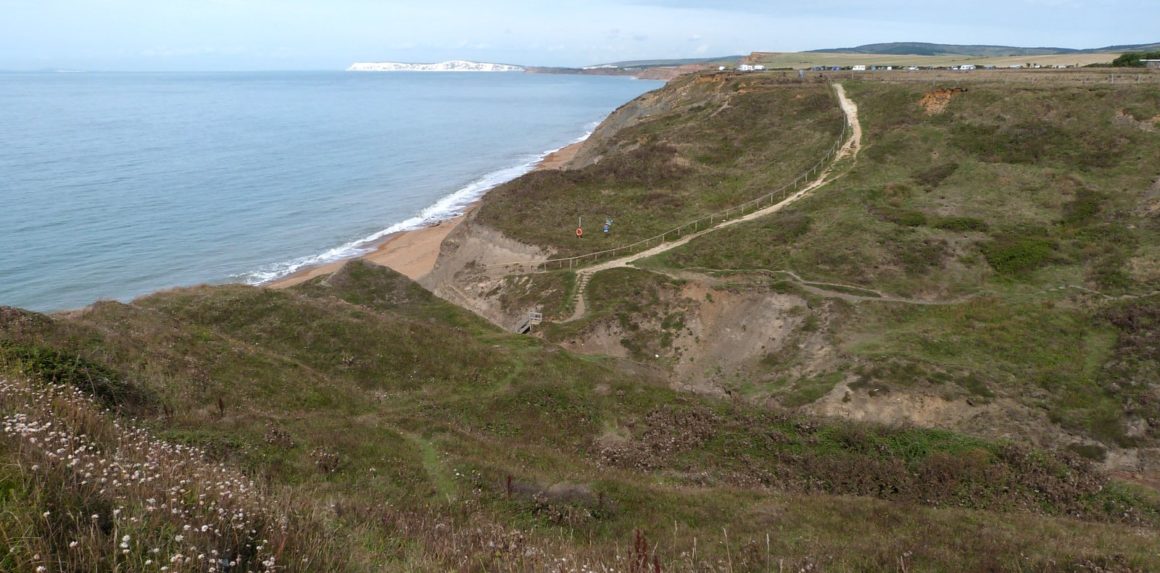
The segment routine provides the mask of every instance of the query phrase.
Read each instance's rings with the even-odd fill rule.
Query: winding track
[[[861,146],[862,130],[858,117],[858,106],[846,96],[844,88],[841,84],[834,84],[834,88],[847,121],[851,129],[851,136],[827,168],[821,172],[818,178],[802,189],[778,203],[735,219],[730,219],[698,232],[686,235],[675,241],[664,243],[647,250],[577,270],[577,290],[575,296],[575,308],[572,316],[561,322],[570,322],[583,317],[586,312],[585,293],[586,287],[592,275],[608,269],[626,267],[639,260],[657,255],[684,245],[697,238],[743,222],[751,221],[777,212],[809,195],[815,190],[831,182],[836,176],[834,168],[844,158],[856,158]]]

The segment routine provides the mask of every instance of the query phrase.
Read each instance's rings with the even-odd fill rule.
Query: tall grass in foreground
[[[204,571],[208,572],[331,571],[345,569],[343,558],[308,513],[263,493],[254,483],[228,466],[212,463],[196,448],[160,441],[104,412],[94,401],[73,387],[0,379],[0,511],[0,571]]]

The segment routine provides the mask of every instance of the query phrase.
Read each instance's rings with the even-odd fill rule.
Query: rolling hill
[[[811,50],[812,53],[837,53],[891,55],[954,56],[994,57],[1013,56],[1035,56],[1092,53],[1106,53],[1136,51],[1146,51],[1157,48],[1158,44],[1121,45],[1090,49],[1081,49],[1050,47],[1023,47],[984,45],[963,45],[910,42],[893,42],[861,45],[856,47]]]
[[[1031,72],[882,74],[708,73],[685,75],[623,106],[605,120],[563,169],[536,171],[495,189],[444,241],[435,271],[418,282],[361,260],[283,291],[235,284],[184,288],[51,316],[0,306],[0,571],[212,570],[295,571],[1144,571],[1159,570],[1160,493],[1160,264],[1160,75],[1141,70],[1124,83],[1106,69]],[[638,242],[706,216],[717,228],[636,264],[593,273],[585,286],[573,268],[539,268],[536,261]],[[736,207],[820,172],[823,183],[762,218],[737,219]],[[616,220],[608,236],[574,236],[577,217]],[[498,327],[540,311],[544,322],[525,337]],[[856,141],[849,156],[830,153],[840,143]]]

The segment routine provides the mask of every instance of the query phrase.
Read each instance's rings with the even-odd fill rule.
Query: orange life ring
[[[576,230],[576,235],[578,238],[582,238],[583,234],[583,231],[581,227],[578,227]]]

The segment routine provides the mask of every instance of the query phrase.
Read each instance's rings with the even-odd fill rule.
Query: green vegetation
[[[69,355],[50,348],[17,345],[5,340],[0,340],[0,363],[9,363],[22,372],[50,383],[67,385],[85,391],[109,408],[127,408],[133,411],[140,411],[151,403],[151,397],[143,390],[125,382],[116,372],[76,355]]]
[[[969,567],[1096,561],[1112,553],[1116,561],[1143,568],[1156,559],[1124,528],[1160,525],[1160,503],[1141,491],[1113,485],[1078,458],[941,431],[813,421],[751,405],[673,392],[647,371],[615,360],[581,358],[529,338],[503,334],[418,289],[391,271],[353,263],[337,275],[282,292],[234,286],[178,290],[124,304],[105,303],[66,318],[5,311],[0,333],[6,348],[46,348],[154,395],[160,407],[123,419],[78,402],[33,400],[53,372],[8,353],[2,368],[9,380],[0,403],[2,416],[31,415],[102,441],[95,453],[128,447],[116,432],[162,437],[137,451],[161,464],[159,490],[195,471],[219,472],[222,479],[265,484],[260,498],[244,498],[256,535],[228,542],[207,533],[180,534],[184,521],[160,512],[132,530],[122,518],[146,516],[154,486],[113,491],[92,489],[25,434],[4,431],[0,446],[11,461],[0,472],[5,567],[19,570],[35,564],[89,567],[103,557],[136,568],[155,555],[168,559],[183,550],[173,536],[186,534],[196,549],[246,557],[253,564],[273,554],[293,570],[307,557],[311,570],[442,570],[469,562],[482,570],[542,570],[567,557],[570,564],[613,567],[634,536],[644,536],[651,556],[667,570],[696,570],[731,559],[736,571],[764,571],[775,562],[800,567],[817,562],[839,571],[893,566],[900,558],[916,568],[936,567],[954,555]],[[653,288],[647,274],[593,282],[597,302]],[[965,522],[986,524],[967,540],[949,534]],[[671,312],[657,318],[671,328],[680,328],[680,317]],[[78,538],[86,557],[71,556],[68,544]],[[84,530],[90,512],[108,526]],[[120,556],[118,539],[129,534],[130,553]],[[598,312],[617,313],[620,306],[596,302]],[[279,521],[288,524],[284,533],[262,533]]]
[[[982,250],[987,261],[998,274],[1006,276],[1027,276],[1033,271],[1047,264],[1055,251],[1055,246],[1041,233],[1022,233],[1016,232],[1010,235],[998,237],[992,242],[982,246]]]
[[[535,307],[541,308],[545,321],[556,321],[564,319],[571,315],[573,310],[572,297],[576,288],[576,274],[571,271],[556,271],[558,272],[524,275],[515,275],[507,277],[499,293],[499,301],[505,311],[511,315],[521,314],[523,309]]]
[[[544,334],[548,340],[559,341],[571,337],[587,335],[592,327],[607,321],[614,321],[622,345],[635,360],[650,362],[661,353],[671,350],[674,337],[683,327],[685,302],[673,291],[679,287],[679,282],[659,275],[638,272],[631,269],[615,269],[595,276],[587,288],[588,312],[584,319],[571,324],[548,324]]]
[[[1114,59],[1112,63],[1112,67],[1144,67],[1145,63],[1140,60],[1153,59],[1160,59],[1160,50],[1153,52],[1131,52],[1125,53]]]
[[[787,68],[809,68],[815,66],[839,66],[845,68],[855,65],[877,66],[881,67],[894,66],[896,70],[904,66],[937,67],[947,68],[964,64],[974,64],[980,66],[994,65],[1003,68],[1013,65],[1029,68],[1036,64],[1048,67],[1056,65],[1071,66],[1097,64],[1106,65],[1120,54],[1120,50],[1101,52],[1024,55],[993,54],[971,55],[956,53],[943,53],[924,55],[889,53],[853,52],[844,51],[755,53],[751,59],[752,63],[764,64],[770,69]]]
[[[653,113],[637,119],[599,144],[600,161],[577,170],[534,172],[491,191],[478,219],[521,241],[554,249],[561,254],[579,254],[626,245],[661,233],[709,214],[762,196],[781,187],[818,162],[837,142],[845,121],[827,84],[808,84],[758,77],[714,75],[681,77],[649,104]],[[579,240],[572,234],[579,217],[592,229],[612,217],[614,231],[607,237],[594,232]]]
[[[847,90],[858,104],[867,144],[856,167],[835,183],[781,213],[706,236],[644,264],[655,269],[741,269],[790,270],[810,280],[857,285],[901,297],[958,303],[930,306],[911,304],[861,304],[831,316],[825,333],[843,342],[839,368],[863,370],[868,384],[936,394],[947,379],[977,398],[1004,397],[1035,411],[1045,411],[1052,422],[1113,447],[1155,446],[1160,436],[1147,420],[1158,420],[1155,383],[1135,384],[1122,366],[1151,372],[1151,351],[1123,342],[1130,328],[1151,332],[1158,297],[1148,295],[1159,283],[1160,228],[1147,213],[1154,212],[1160,137],[1118,117],[1152,118],[1160,114],[1160,100],[1154,90],[974,83],[953,98],[945,112],[930,114],[919,105],[927,87],[903,84],[846,82]],[[1104,297],[1124,295],[1124,303]]]
[[[142,570],[164,563],[210,571],[214,554],[248,570],[308,571],[781,570],[1152,570],[1160,567],[1153,540],[1160,525],[1160,496],[1112,478],[1092,465],[1160,446],[1160,293],[1160,227],[1156,223],[1160,141],[1147,122],[1160,115],[1160,94],[1128,86],[1049,86],[977,83],[953,95],[943,110],[922,107],[927,85],[850,81],[844,85],[861,110],[865,147],[835,181],[775,215],[713,232],[641,265],[593,275],[582,320],[543,325],[544,339],[510,335],[388,270],[355,261],[336,274],[281,291],[234,285],[183,289],[52,317],[0,307],[0,570]],[[567,253],[626,243],[782,186],[829,149],[842,126],[827,86],[791,81],[777,73],[685,77],[617,114],[625,129],[593,136],[599,161],[573,171],[535,173],[499,188],[477,218],[518,239]],[[557,272],[508,277],[494,299],[511,313],[541,305],[549,321],[570,315],[577,275]],[[613,237],[576,240],[570,228],[576,216],[616,219]],[[861,423],[806,416],[806,410],[892,422]],[[627,358],[571,353],[553,342]],[[678,392],[676,382],[705,392]]]

